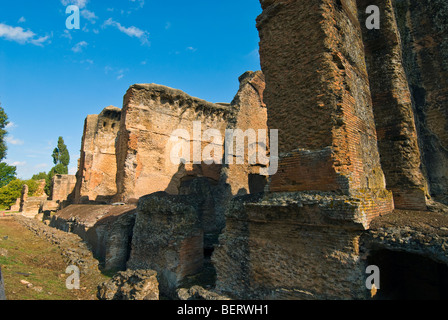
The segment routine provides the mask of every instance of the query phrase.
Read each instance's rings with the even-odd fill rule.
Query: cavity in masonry
[[[199,121],[193,121],[193,139],[187,129],[177,129],[171,135],[169,140],[171,144],[170,160],[175,165],[191,163],[191,140],[192,144],[193,164],[200,164],[204,163],[208,165],[215,164],[222,164],[223,160],[223,148],[225,149],[224,156],[224,160],[225,164],[234,164],[234,159],[237,164],[245,164],[245,159],[246,137],[248,142],[248,163],[251,165],[261,164],[269,167],[260,169],[260,175],[274,175],[278,169],[278,130],[271,128],[269,138],[266,129],[259,129],[258,133],[253,129],[249,129],[245,131],[238,129],[225,129],[225,138],[224,140],[220,131],[216,129],[208,129],[202,133],[202,123]],[[267,154],[268,137],[270,147],[269,158]],[[203,142],[209,141],[211,142],[202,149]]]

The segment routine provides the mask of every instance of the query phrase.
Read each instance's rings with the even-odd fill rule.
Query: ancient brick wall
[[[266,177],[261,176],[259,180],[253,182],[249,179],[254,176],[260,176],[260,168],[266,167],[266,164],[261,163],[258,157],[256,163],[251,164],[249,160],[258,149],[266,151],[264,156],[269,157],[269,141],[267,123],[267,108],[263,101],[263,95],[265,87],[265,78],[261,71],[256,72],[247,72],[239,77],[240,85],[238,92],[231,103],[232,108],[235,109],[235,119],[228,122],[228,129],[238,129],[245,133],[249,133],[249,130],[254,130],[257,137],[257,150],[249,148],[249,143],[254,143],[247,139],[245,140],[244,159],[234,159],[235,164],[229,165],[226,174],[227,178],[226,181],[230,186],[233,195],[241,195],[248,194],[255,191],[263,191]],[[261,133],[257,130],[266,130],[266,142],[267,146],[261,144]],[[243,164],[236,164],[236,160],[243,160]],[[237,154],[236,150],[233,151]]]
[[[361,26],[355,1],[308,1],[261,1],[264,11],[257,20],[260,37],[260,51],[262,68],[266,78],[266,88],[264,92],[264,100],[268,108],[268,128],[279,130],[279,143],[280,161],[278,173],[271,178],[270,190],[275,192],[294,191],[330,191],[367,199],[373,198],[368,193],[377,194],[385,189],[385,181],[380,161],[369,82],[365,60]],[[389,197],[377,198],[381,207],[388,208]]]
[[[143,269],[152,269],[158,272],[161,293],[167,296],[175,296],[175,291],[186,277],[199,272],[202,266],[204,257],[203,242],[204,237],[200,217],[200,211],[195,196],[169,195],[164,192],[159,192],[141,198],[139,202],[132,241],[132,248],[127,267],[134,270]]]
[[[416,118],[416,122],[419,135],[419,141],[423,162],[423,168],[428,181],[430,193],[436,200],[447,201],[448,177],[448,87],[448,40],[446,36],[448,32],[448,3],[443,0],[424,0],[420,1],[400,0],[394,0],[393,3],[402,46],[403,63],[409,85]]]
[[[14,212],[18,212],[20,209],[20,204],[21,200],[19,197],[14,204],[10,207],[10,211]]]
[[[309,2],[295,1],[261,2],[265,10],[258,20],[258,27],[260,34],[260,51],[262,68],[266,78],[267,86],[264,95],[264,100],[268,107],[268,124],[270,129],[279,129],[279,150],[281,155],[288,155],[287,163],[280,161],[279,173],[272,178],[271,191],[340,191],[348,194],[359,189],[369,189],[384,188],[384,180],[377,147],[376,132],[360,27],[357,17],[357,10],[355,1],[313,1]],[[323,157],[327,157],[324,163],[315,160]],[[304,152],[308,160],[301,158]],[[297,153],[289,154],[297,149]]]
[[[27,184],[23,185],[20,201],[19,212],[23,215],[28,217],[33,218],[40,212],[47,198],[47,196],[34,196],[30,197],[28,193],[29,193],[29,188]]]
[[[136,210],[135,206],[131,205],[116,206],[112,205],[99,205],[97,204],[85,205],[73,204],[57,212],[51,219],[50,226],[64,231],[76,234],[88,243],[93,253],[100,263],[104,270],[125,270],[127,261],[129,257],[132,234],[135,218]]]
[[[55,175],[52,181],[51,200],[60,202],[69,201],[69,202],[73,200],[74,191],[76,183],[76,176],[72,175]]]
[[[213,259],[217,273],[217,289],[238,299],[364,299],[366,292],[363,281],[363,271],[364,265],[360,258],[358,239],[363,234],[361,225],[355,227],[347,216],[351,215],[355,216],[360,212],[354,203],[348,203],[343,199],[328,197],[327,201],[334,203],[331,209],[324,201],[298,193],[276,193],[266,197],[247,196],[235,200],[229,207],[226,231],[220,238],[220,245],[216,250]]]
[[[360,13],[360,21],[364,21],[368,18],[365,9],[370,5],[377,5],[380,9],[380,30],[362,28],[364,37],[366,59],[374,110],[382,168],[386,178],[387,188],[393,192],[395,205],[396,208],[422,210],[426,210],[426,181],[421,170],[421,157],[418,144],[414,113],[410,91],[403,65],[401,40],[398,32],[394,9],[391,0],[382,0],[374,1],[364,0],[358,2]]]
[[[45,194],[45,190],[46,180],[45,179],[41,179],[36,181],[38,185],[37,189],[34,194],[34,196],[39,197],[47,197],[46,192]]]
[[[214,104],[188,95],[181,91],[158,85],[149,84],[131,86],[125,96],[117,148],[117,187],[118,191],[117,200],[123,201],[160,191],[166,191],[171,194],[178,194],[181,179],[187,176],[204,176],[216,181],[220,180],[221,170],[221,165],[211,165],[193,164],[193,140],[199,141],[202,150],[207,145],[212,142],[193,136],[194,121],[200,121],[202,125],[199,130],[199,135],[211,128],[219,131],[223,137],[231,111],[228,106]],[[177,144],[169,141],[171,134],[178,129],[188,130],[190,141],[185,142],[190,144],[190,161],[184,165],[173,164],[170,158],[172,148]],[[223,141],[217,145],[223,146]]]
[[[121,113],[120,109],[112,106],[108,106],[98,115],[90,115],[86,118],[84,127],[79,164],[77,175],[77,183],[75,191],[75,203],[86,203],[90,201],[106,201],[117,193],[116,183],[116,174],[117,170],[116,159],[116,140],[119,128]]]
[[[392,212],[394,208],[392,193],[385,188],[385,180],[380,161],[371,95],[365,59],[361,25],[358,19],[357,3],[353,1],[316,0],[310,1],[279,1],[261,1],[263,12],[256,21],[260,36],[260,52],[262,69],[266,79],[264,102],[267,106],[269,129],[279,129],[279,144],[280,160],[278,173],[272,176],[269,186],[271,192],[257,197],[243,197],[233,201],[226,215],[226,227],[213,257],[217,275],[217,289],[239,298],[310,299],[357,299],[365,297],[367,293],[364,283],[364,262],[360,259],[358,239],[374,218]]]

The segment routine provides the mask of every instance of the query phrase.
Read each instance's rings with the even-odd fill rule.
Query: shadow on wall
[[[170,297],[175,297],[175,292],[177,288],[200,285],[206,288],[216,287],[216,271],[212,261],[212,256],[226,224],[225,214],[230,202],[235,198],[227,181],[227,176],[225,168],[220,170],[219,180],[214,179],[210,172],[217,169],[204,164],[196,165],[180,164],[177,171],[173,176],[168,186],[164,192],[157,192],[144,197],[140,198],[137,211],[137,215],[133,231],[130,258],[127,264],[128,269],[153,269],[158,272],[161,294]],[[249,191],[264,190],[265,180],[253,175],[246,178],[250,181],[251,190],[241,188],[237,194],[246,195]]]

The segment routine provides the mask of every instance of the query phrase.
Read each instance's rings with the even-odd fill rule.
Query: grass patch
[[[109,279],[109,277],[100,273],[93,275],[82,275],[80,280],[81,290],[68,290],[65,285],[66,279],[69,275],[65,273],[67,266],[61,254],[61,250],[56,246],[37,236],[10,217],[0,218],[0,265],[2,269],[5,285],[6,296],[8,300],[96,300],[97,285]],[[29,282],[33,285],[29,287],[25,284],[21,283],[22,280]]]

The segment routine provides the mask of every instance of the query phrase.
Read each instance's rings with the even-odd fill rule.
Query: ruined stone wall
[[[368,220],[381,213],[376,210],[384,204],[388,208],[389,197],[382,193],[386,187],[378,150],[376,130],[364,53],[364,48],[356,1],[307,1],[262,1],[263,12],[257,20],[260,37],[260,51],[262,68],[266,78],[266,88],[263,99],[268,108],[268,125],[270,129],[279,129],[279,143],[280,161],[278,173],[271,178],[270,190],[274,192],[291,191],[331,191],[362,198],[367,200],[375,198],[378,206],[373,206],[371,212],[366,212]]]
[[[226,231],[220,239],[220,245],[216,250],[213,259],[217,272],[217,287],[220,292],[228,294],[237,299],[296,299],[300,300],[315,299],[364,299],[366,292],[363,279],[363,264],[360,260],[358,240],[362,233],[362,228],[354,228],[348,220],[343,220],[347,213],[355,211],[355,207],[329,197],[327,201],[334,201],[333,213],[339,211],[330,218],[324,212],[331,209],[315,199],[302,197],[298,193],[292,194],[277,193],[270,196],[259,198],[252,196],[242,197],[233,202],[228,212]]]
[[[181,183],[181,179],[187,176],[204,176],[218,182],[221,174],[221,165],[202,165],[201,163],[193,164],[193,140],[198,141],[202,149],[211,142],[201,138],[193,136],[193,121],[200,121],[203,126],[198,130],[201,134],[206,130],[211,128],[219,131],[223,137],[231,111],[229,107],[208,102],[190,96],[181,91],[154,84],[131,85],[125,96],[117,148],[117,200],[124,201],[135,199],[154,192],[165,191],[171,194],[177,194]],[[183,165],[173,164],[170,158],[171,150],[177,143],[169,141],[171,134],[178,129],[186,129],[189,133],[190,155],[190,162]],[[218,145],[223,146],[223,141],[221,141]]]
[[[247,72],[239,77],[240,85],[238,92],[231,103],[231,107],[235,109],[235,119],[229,122],[228,129],[238,129],[245,133],[249,134],[248,130],[254,130],[258,139],[257,148],[261,148],[261,150],[266,150],[265,155],[269,157],[269,140],[267,128],[267,108],[263,101],[263,95],[265,88],[265,78],[261,71],[255,72]],[[264,191],[264,186],[266,182],[266,177],[260,175],[260,168],[266,167],[266,164],[261,163],[259,157],[254,165],[248,162],[249,160],[257,150],[250,151],[249,143],[254,143],[246,139],[245,144],[243,164],[236,164],[237,157],[234,165],[229,165],[226,174],[227,178],[226,181],[230,186],[232,195],[242,195],[251,193]],[[261,133],[257,130],[266,130],[266,140],[267,146],[261,145]],[[236,150],[233,151],[237,154]]]
[[[89,115],[85,121],[78,172],[77,173],[77,183],[75,191],[75,203],[86,203],[90,201],[106,201],[117,193],[116,180],[115,182],[117,169],[116,160],[116,140],[118,133],[121,115],[121,109],[112,106],[108,106],[98,115]]]
[[[355,1],[318,0],[309,1],[261,1],[263,12],[257,19],[260,41],[261,66],[267,81],[263,99],[267,106],[269,129],[279,129],[279,171],[271,177],[269,192],[257,197],[237,198],[232,203],[226,217],[226,229],[220,237],[220,243],[214,254],[213,259],[217,274],[217,289],[240,298],[309,299],[358,299],[367,296],[364,281],[364,262],[360,260],[358,239],[374,218],[392,212],[394,207],[392,193],[387,190],[380,160],[369,81],[365,60],[362,33]]]
[[[36,192],[35,190],[34,196],[39,197],[47,197],[46,192],[45,194],[45,190],[46,180],[45,179],[41,179],[36,181],[38,186]]]
[[[443,0],[425,0],[421,1],[401,0],[394,0],[393,3],[398,27],[400,34],[403,58],[403,64],[409,84],[416,120],[425,174],[428,180],[428,184],[431,195],[437,200],[447,202],[448,176],[448,79],[448,40],[446,36],[448,32],[448,3]]]
[[[10,207],[10,211],[14,212],[18,212],[20,209],[20,204],[21,200],[19,197],[14,204]]]
[[[73,200],[72,198],[76,183],[76,176],[72,175],[55,175],[52,181],[51,200],[56,201],[62,202],[67,201],[69,202]]]
[[[136,209],[133,205],[116,206],[110,205],[79,205],[75,204],[67,207],[57,212],[51,219],[50,226],[64,231],[76,234],[81,238],[88,243],[94,255],[98,259],[103,270],[125,270],[127,261],[129,257],[135,219]]]
[[[204,233],[201,224],[199,204],[196,197],[184,195],[169,195],[164,192],[159,192],[141,198],[139,202],[132,241],[132,248],[127,267],[134,270],[143,269],[157,270],[161,293],[168,296],[175,296],[176,290],[187,276],[192,275],[199,272],[203,265],[204,247]]]
[[[378,153],[376,132],[364,55],[364,49],[355,1],[313,1],[309,2],[297,1],[261,1],[264,11],[257,21],[260,34],[260,51],[262,68],[266,78],[267,86],[264,95],[264,100],[268,107],[268,124],[270,129],[279,129],[279,153],[286,157],[280,161],[279,173],[272,178],[271,191],[337,191],[351,194],[360,189],[384,189],[384,178]]]
[[[421,157],[417,137],[417,133],[411,96],[407,79],[403,66],[402,49],[400,37],[391,0],[380,0],[374,1],[364,0],[358,2],[360,13],[360,21],[366,21],[367,15],[364,10],[370,5],[377,5],[380,9],[380,30],[362,28],[364,37],[366,59],[367,63],[375,117],[382,168],[385,174],[388,189],[392,191],[396,208],[422,210],[426,210],[426,181],[421,170]]]
[[[46,201],[47,197],[44,192],[42,195],[43,186],[45,185],[45,180],[39,180],[39,187],[36,191],[36,194],[33,196],[29,196],[29,188],[27,184],[23,185],[20,201],[19,212],[23,215],[28,217],[33,218],[40,212],[43,206]]]

